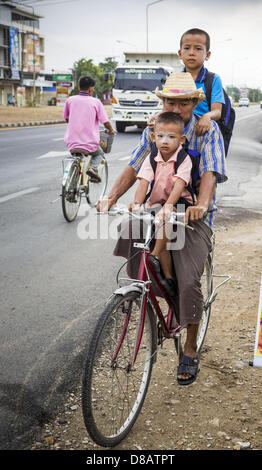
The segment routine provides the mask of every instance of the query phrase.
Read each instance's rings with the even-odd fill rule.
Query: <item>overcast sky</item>
[[[262,89],[261,33],[262,25],[262,0],[186,0],[164,0],[149,7],[148,11],[149,27],[148,39],[149,43],[149,50],[159,52],[177,52],[181,35],[189,28],[196,27],[206,30],[211,35],[211,58],[206,64],[209,69],[219,74],[223,81],[224,85],[248,86]],[[72,67],[74,61],[84,57],[93,59],[96,64],[109,56],[115,56],[120,59],[123,51],[146,51],[146,6],[152,1],[146,0],[69,0],[57,4],[58,0],[41,0],[50,5],[42,6],[35,3],[34,10],[45,17],[40,22],[41,33],[45,35],[46,41],[46,69],[67,70]]]

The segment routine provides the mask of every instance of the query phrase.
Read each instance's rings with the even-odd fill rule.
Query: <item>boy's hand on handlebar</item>
[[[195,205],[197,206],[191,206],[187,208],[185,215],[185,222],[187,225],[189,220],[194,221],[201,220],[207,211],[207,209],[206,207]]]
[[[159,225],[165,221],[167,221],[170,219],[172,211],[173,211],[173,205],[171,204],[165,204],[162,208],[156,215],[155,220],[155,224],[158,225]]]
[[[141,206],[141,205],[135,202],[131,202],[128,207],[128,210],[132,212],[132,211],[136,212],[134,211],[139,211]]]

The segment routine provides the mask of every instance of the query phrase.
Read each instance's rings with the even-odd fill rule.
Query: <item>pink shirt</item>
[[[191,179],[191,175],[192,163],[191,159],[188,155],[183,162],[179,165],[176,176],[174,173],[174,163],[177,159],[177,156],[182,147],[180,145],[176,152],[171,156],[169,160],[165,162],[159,152],[155,159],[157,163],[155,176],[150,161],[150,154],[145,160],[137,176],[138,179],[145,179],[150,183],[155,180],[151,194],[146,203],[146,207],[151,207],[157,204],[164,204],[167,200],[174,186],[175,182],[178,177],[184,180],[187,186]],[[192,203],[192,198],[188,190],[186,188],[180,196]]]
[[[89,95],[85,94],[81,94],[69,97],[66,101],[64,109],[64,118],[69,120],[65,135],[64,140],[69,151],[75,148],[81,148],[90,152],[95,152],[100,142],[99,127],[99,121],[103,124],[109,120],[105,109],[100,100]]]

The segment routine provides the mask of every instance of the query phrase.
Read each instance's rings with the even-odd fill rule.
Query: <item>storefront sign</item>
[[[20,79],[19,66],[19,55],[18,34],[18,28],[11,26],[10,25],[9,31],[10,51],[10,60],[12,76],[10,77],[13,79],[19,80]]]
[[[260,296],[258,312],[257,325],[256,338],[254,354],[254,358],[253,365],[255,366],[262,367],[262,276],[261,279]]]
[[[36,73],[40,72],[40,46],[39,37],[37,34],[27,33],[27,40],[26,44],[27,52],[27,71],[30,72],[36,72]]]
[[[17,90],[17,105],[20,106],[25,106],[26,102],[25,97],[25,87],[18,87]]]
[[[56,105],[59,106],[64,106],[66,99],[69,97],[72,90],[72,82],[57,82],[56,85]]]
[[[65,81],[69,81],[70,83],[71,79],[71,76],[69,75],[53,75],[53,81],[59,81],[57,82]]]

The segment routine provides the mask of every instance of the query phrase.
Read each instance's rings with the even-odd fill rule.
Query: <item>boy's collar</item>
[[[195,81],[195,82],[202,83],[205,81],[208,71],[204,66],[203,66],[199,72],[197,77]],[[186,72],[186,68],[184,66],[183,72]]]
[[[80,90],[79,95],[81,95],[92,96],[90,94],[86,92],[81,92]]]
[[[182,149],[182,145],[180,144],[176,151],[173,154],[167,161],[164,160],[162,156],[160,151],[158,149],[158,152],[155,158],[154,158],[156,162],[162,162],[166,163],[169,162],[176,161],[178,153]]]

